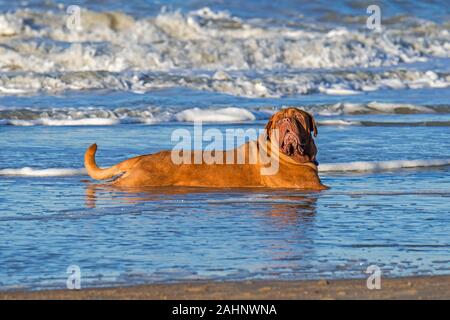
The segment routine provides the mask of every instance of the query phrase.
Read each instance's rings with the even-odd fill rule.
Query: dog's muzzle
[[[304,145],[302,145],[300,139],[298,130],[289,118],[284,118],[279,121],[278,125],[280,133],[279,142],[279,147],[285,154],[290,155],[298,154],[303,155],[305,152]]]

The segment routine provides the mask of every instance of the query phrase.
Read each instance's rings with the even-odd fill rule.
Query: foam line
[[[399,169],[406,168],[420,168],[448,166],[450,165],[450,159],[436,159],[434,160],[402,160],[380,161],[364,161],[340,163],[321,163],[319,166],[319,172],[346,172],[369,171],[378,171]],[[58,168],[36,169],[29,167],[25,167],[21,168],[10,168],[0,169],[0,176],[15,176],[38,177],[52,177],[71,176],[86,175],[87,173],[84,168],[77,169],[73,168]]]
[[[50,177],[71,176],[84,175],[87,174],[85,169],[61,168],[34,169],[30,167],[25,167],[21,168],[12,168],[0,169],[0,176],[15,176],[38,177]]]
[[[402,160],[380,161],[368,162],[370,161],[364,161],[341,163],[324,163],[319,165],[319,172],[336,172],[359,171],[377,171],[398,169],[407,168],[432,167],[446,166],[450,165],[450,159],[437,159],[435,160]]]

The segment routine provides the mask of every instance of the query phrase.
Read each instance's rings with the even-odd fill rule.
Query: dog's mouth
[[[279,121],[278,125],[279,131],[279,146],[281,151],[285,154],[291,157],[300,162],[308,162],[314,160],[310,158],[306,151],[306,143],[302,140],[300,130],[294,122],[289,118],[284,118]]]
[[[286,154],[291,156],[297,154],[302,155],[305,153],[304,144],[301,143],[300,133],[298,128],[296,124],[289,118],[284,118],[279,121],[279,145],[282,151]]]
[[[287,131],[284,135],[283,139],[280,144],[282,151],[286,154],[290,156],[297,154],[303,155],[304,153],[304,149],[299,140],[299,137],[295,134],[293,132]]]

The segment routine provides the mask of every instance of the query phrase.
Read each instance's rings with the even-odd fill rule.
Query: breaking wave
[[[180,112],[175,115],[175,119],[179,121],[188,122],[194,122],[198,121],[207,122],[226,122],[249,121],[254,121],[256,118],[256,116],[248,110],[240,108],[234,108],[230,107],[216,110],[208,110],[196,108],[190,109],[185,110]]]
[[[0,176],[15,176],[38,177],[51,177],[72,176],[84,175],[87,174],[85,169],[60,168],[35,169],[28,167],[22,167],[24,168],[10,169],[0,169]]]
[[[268,71],[259,72],[224,70],[213,72],[209,71],[197,72],[182,70],[162,72],[130,71],[124,72],[94,71],[72,71],[47,73],[25,72],[6,72],[0,73],[0,94],[7,95],[16,95],[31,94],[41,92],[59,92],[67,90],[116,90],[140,93],[158,89],[174,87],[184,87],[192,89],[216,92],[245,97],[255,98],[268,97],[273,98],[320,93],[330,95],[353,95],[376,90],[422,89],[427,88],[445,88],[450,87],[450,73],[446,72],[407,70],[370,71],[366,69],[362,69],[357,72],[351,71],[312,71],[308,70],[300,71]],[[1,58],[0,54],[0,72],[1,70]]]
[[[87,107],[67,108],[0,108],[0,125],[25,126],[66,126],[111,125],[141,123],[148,124],[170,122],[194,122],[198,121],[205,122],[251,122],[257,120],[265,120],[281,108],[271,106],[242,108],[234,107],[216,108],[212,107],[206,108],[163,108],[155,106],[129,108],[123,107],[117,108]],[[450,106],[443,105],[435,106],[426,106],[407,104],[396,104],[372,102],[367,104],[345,103],[318,105],[297,106],[318,116],[317,121],[319,125],[343,126],[349,125],[372,126],[450,126],[448,119],[419,121],[414,122],[410,120],[388,121],[337,119],[332,117],[343,115],[386,114],[450,114]]]
[[[1,15],[2,30],[1,37],[13,37],[3,48],[0,62],[3,70],[20,70],[38,72],[77,71],[90,71],[103,70],[114,72],[129,70],[166,70],[176,68],[191,68],[217,70],[293,68],[338,68],[360,66],[385,66],[426,60],[428,56],[449,57],[449,26],[436,24],[430,21],[420,21],[408,28],[390,26],[380,34],[369,32],[364,28],[352,30],[342,27],[330,29],[312,25],[308,28],[280,27],[268,23],[243,20],[226,13],[206,8],[186,13],[176,12],[161,12],[157,16],[140,19],[136,19],[123,13],[82,10],[82,25],[79,31],[70,31],[65,28],[65,12],[42,12],[38,14],[27,9]],[[52,40],[43,43],[42,39]]]
[[[379,161],[371,162],[363,161],[359,162],[337,163],[326,163],[320,164],[319,168],[319,172],[336,172],[359,171],[378,171],[399,169],[406,168],[421,168],[449,166],[450,164],[450,159],[439,159],[435,160],[401,160]]]
[[[319,172],[361,172],[382,171],[409,168],[420,168],[441,167],[450,165],[450,159],[438,159],[434,160],[400,160],[380,161],[370,162],[366,161],[341,163],[321,163],[319,166]],[[59,168],[35,169],[28,167],[14,169],[8,168],[4,169],[0,169],[0,176],[13,176],[36,177],[50,177],[73,176],[80,176],[88,174],[84,168],[77,169],[69,168]]]
[[[65,11],[34,12],[29,10],[18,10],[12,13],[0,14],[0,94],[24,94],[42,91],[105,89],[144,92],[157,88],[179,86],[249,97],[272,97],[316,93],[335,95],[346,95],[382,89],[450,88],[450,75],[448,71],[412,70],[403,66],[436,58],[450,59],[450,25],[421,20],[409,22],[408,27],[392,24],[381,33],[371,32],[364,28],[330,27],[316,24],[281,26],[262,19],[243,20],[228,13],[205,8],[185,13],[165,11],[151,17],[138,18],[115,12],[82,11],[82,29],[70,32],[65,26]]]

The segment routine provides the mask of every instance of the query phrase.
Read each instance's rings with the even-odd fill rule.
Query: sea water
[[[366,2],[252,1],[239,2],[171,1],[161,4],[157,1],[106,4],[102,1],[80,1],[82,29],[70,30],[66,25],[68,1],[53,2],[36,0],[25,3],[0,1],[0,290],[65,288],[69,265],[80,266],[82,287],[93,287],[196,280],[364,278],[369,265],[377,265],[385,277],[450,274],[450,46],[449,7],[445,1],[425,5],[421,2],[381,2],[381,33],[366,28]],[[92,143],[98,143],[97,163],[106,167],[129,157],[175,147],[170,134],[179,127],[193,132],[193,122],[202,120],[204,129],[262,129],[272,113],[286,106],[297,106],[313,113],[320,129],[317,140],[320,177],[330,190],[315,192],[296,190],[180,188],[151,188],[137,192],[126,192],[99,185],[88,177],[83,168],[83,152]]]

